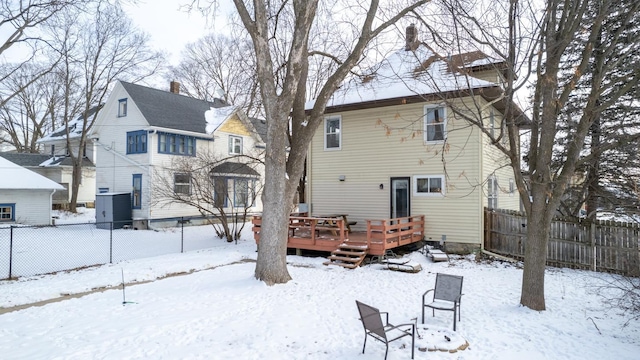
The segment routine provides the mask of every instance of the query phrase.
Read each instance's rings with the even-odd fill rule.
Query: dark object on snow
[[[387,358],[389,343],[406,336],[411,336],[412,341],[411,350],[411,358],[414,359],[415,328],[415,324],[411,323],[397,325],[393,325],[388,322],[388,312],[381,312],[376,308],[367,305],[356,300],[357,305],[365,332],[365,338],[363,348],[363,355],[365,351],[367,336],[370,336],[377,340],[386,344],[385,359]],[[382,314],[385,314],[385,320],[383,323]]]
[[[435,316],[435,310],[453,311],[453,330],[456,331],[456,312],[457,314],[457,320],[460,321],[460,304],[462,293],[461,294],[463,280],[462,276],[451,275],[447,274],[437,273],[436,279],[435,288],[429,290],[423,294],[422,303],[422,323],[424,323],[425,311],[425,307],[428,307],[432,309],[432,316]],[[433,292],[433,297],[431,302],[427,302],[427,295],[431,292]]]

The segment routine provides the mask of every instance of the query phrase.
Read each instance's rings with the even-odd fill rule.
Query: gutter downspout
[[[51,215],[52,203],[53,196],[56,191],[56,189],[53,189],[50,195],[49,208],[49,225],[56,225],[53,223],[53,219]]]
[[[153,193],[152,184],[153,184],[152,177],[152,173],[151,169],[154,167],[153,158],[154,151],[153,150],[154,139],[158,136],[149,136],[152,135],[157,134],[157,129],[147,130],[148,135],[147,138],[148,162],[148,174],[147,178],[148,199],[151,199],[151,194]],[[149,229],[157,231],[157,229],[152,228],[151,223],[151,201],[149,201],[146,207],[147,217],[148,221],[147,226]]]

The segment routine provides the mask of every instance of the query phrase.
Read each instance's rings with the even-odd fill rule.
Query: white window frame
[[[498,207],[499,191],[500,193],[498,179],[495,175],[490,175],[487,180],[487,207],[490,209],[497,209]]]
[[[229,138],[229,154],[236,155],[241,155],[243,152],[243,138],[239,136],[234,136],[230,135]],[[236,148],[237,146],[238,150],[236,152]]]
[[[446,188],[445,177],[444,175],[413,175],[413,196],[436,197],[440,197],[444,196],[446,192]],[[423,186],[419,186],[419,182],[424,179],[428,179],[428,183],[431,183],[431,179],[436,179],[440,180],[441,187],[439,192],[430,192],[431,184],[428,185],[428,191],[421,191],[422,187]]]
[[[515,180],[512,178],[510,178],[509,181],[509,192],[510,196],[514,196],[515,192]]]
[[[443,143],[447,138],[447,110],[445,106],[437,105],[424,105],[423,129],[424,139],[425,144],[439,144]],[[429,140],[429,126],[436,126],[428,123],[428,115],[430,111],[434,110],[434,109],[442,111],[442,140]]]
[[[342,120],[340,115],[336,115],[332,116],[324,117],[324,128],[323,132],[324,136],[324,151],[330,151],[341,150],[342,144]],[[337,135],[338,141],[338,147],[328,147],[328,143],[327,139],[329,135]],[[337,131],[329,133],[328,130],[328,121],[338,121]]]

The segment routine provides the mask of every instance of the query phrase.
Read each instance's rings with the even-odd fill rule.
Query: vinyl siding
[[[309,196],[312,214],[333,213],[348,213],[350,220],[358,221],[355,230],[365,230],[367,219],[390,218],[390,178],[395,177],[411,177],[411,215],[426,215],[426,239],[439,240],[442,235],[447,235],[447,240],[464,243],[479,243],[482,237],[482,192],[478,185],[482,183],[480,132],[461,119],[456,119],[452,111],[447,110],[447,144],[425,145],[422,130],[423,124],[424,104],[409,104],[339,113],[342,117],[342,150],[324,151],[324,128],[319,128],[311,144],[310,181]],[[414,175],[446,175],[446,195],[438,197],[417,196],[413,194],[413,179]],[[347,177],[343,183],[337,179],[340,175]],[[378,189],[380,184],[384,186],[383,190]]]
[[[520,201],[518,192],[510,193],[509,184],[509,180],[514,178],[514,174],[508,157],[492,144],[488,137],[483,137],[483,151],[482,164],[484,183],[483,190],[484,194],[483,207],[488,206],[487,186],[485,181],[494,173],[498,181],[499,188],[498,197],[498,208],[503,209],[518,210],[520,206]],[[495,137],[499,136],[500,127],[503,120],[502,114],[494,109]],[[490,110],[486,110],[483,114],[485,126],[489,129],[490,123]],[[483,107],[488,106],[487,102],[480,98],[475,99]],[[508,146],[507,134],[505,132],[504,137],[501,141],[504,146]]]
[[[142,209],[133,209],[133,219],[159,218],[189,216],[200,216],[199,212],[193,207],[181,204],[162,202],[161,198],[152,200],[155,177],[161,176],[174,177],[170,170],[172,159],[188,160],[193,157],[158,153],[158,133],[152,131],[147,134],[147,152],[140,154],[126,154],[126,132],[149,129],[149,125],[133,101],[120,84],[117,84],[104,107],[99,114],[99,118],[94,129],[94,136],[99,138],[97,149],[96,174],[96,188],[107,188],[112,192],[132,192],[132,174],[142,174]],[[255,153],[255,142],[242,122],[235,117],[222,124],[214,137],[206,134],[196,134],[196,154],[215,150],[221,160],[228,158],[228,136],[231,134],[243,136],[243,145],[247,152]],[[118,117],[118,100],[128,98],[127,117]],[[261,211],[262,206],[259,195],[252,211]],[[258,171],[264,180],[264,171],[261,167]],[[168,129],[166,133],[177,133]]]
[[[51,225],[51,198],[52,190],[41,190],[37,189],[21,190],[13,190],[0,190],[0,203],[6,204],[9,203],[15,203],[15,223],[27,225]]]
[[[151,144],[147,142],[147,153],[127,155],[126,150],[126,132],[141,130],[149,126],[123,87],[118,83],[114,88],[106,104],[99,114],[92,136],[98,138],[96,156],[96,188],[108,188],[110,192],[132,192],[132,174],[142,174],[142,208],[133,210],[133,218],[149,218],[148,202],[149,198],[149,191],[150,169],[148,165],[150,153],[153,149]],[[118,118],[118,99],[128,98],[127,116]]]

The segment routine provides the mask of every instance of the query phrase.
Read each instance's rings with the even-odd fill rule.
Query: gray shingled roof
[[[7,152],[3,153],[0,153],[0,156],[18,165],[26,167],[37,167],[44,162],[52,158],[50,155],[43,154],[21,153],[12,153]],[[47,166],[63,165],[68,166],[72,166],[70,157],[62,157],[58,156],[55,161],[53,161]],[[96,167],[89,159],[85,158],[84,157],[82,166],[87,167]]]
[[[264,143],[266,141],[267,133],[267,128],[266,121],[261,119],[253,118],[249,118],[249,119],[253,125],[258,134],[257,134],[259,139]]]
[[[218,174],[232,174],[247,175],[259,177],[259,173],[250,167],[246,164],[234,162],[225,162],[215,167],[211,171],[211,173]]]
[[[204,113],[212,107],[217,108],[230,106],[218,98],[211,102],[197,99],[182,95],[120,81],[123,86],[150,125],[165,128],[188,131],[206,134],[206,124]]]

